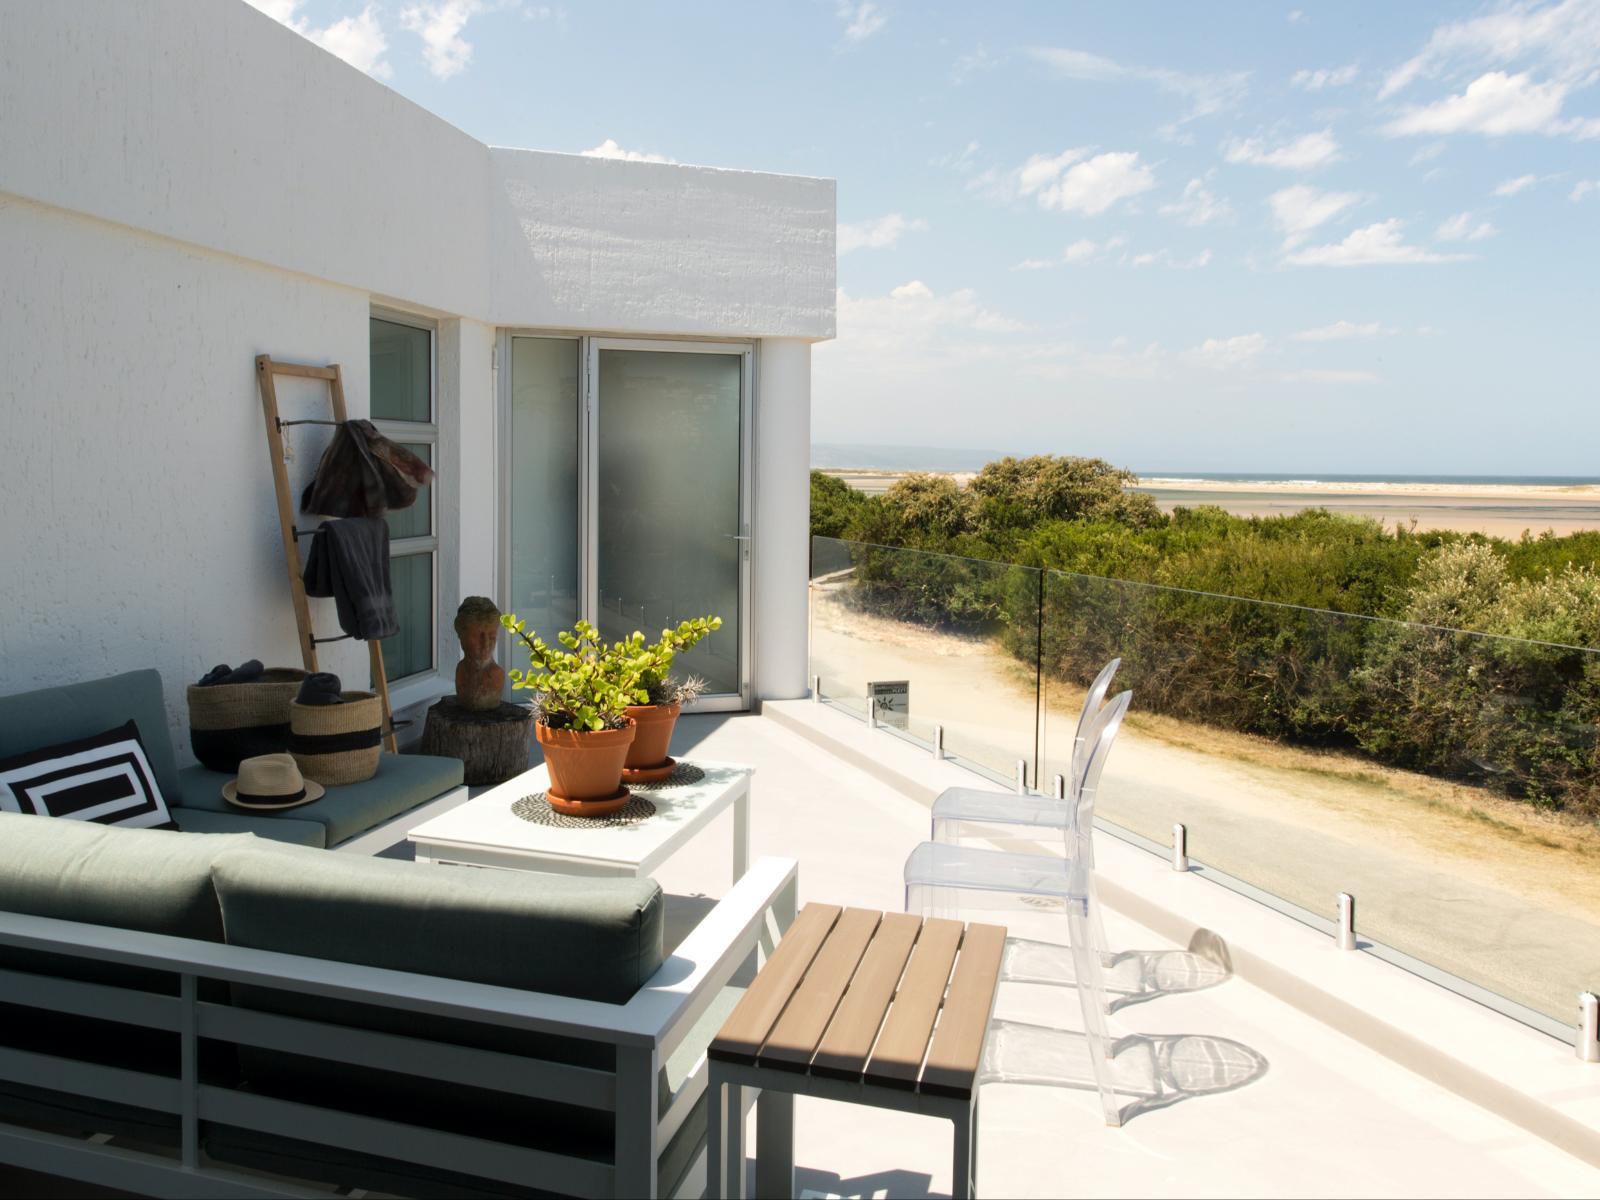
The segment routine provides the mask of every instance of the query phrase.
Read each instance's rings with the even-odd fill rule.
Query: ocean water
[[[1600,485],[1600,476],[1374,473],[1284,472],[1235,472],[1137,467],[1140,478],[1167,484],[1222,482],[1232,483],[1297,484],[1308,487],[1323,483],[1415,484],[1531,486],[1567,486]],[[812,467],[851,470],[962,472],[980,470],[986,463],[1005,456],[1006,451],[900,445],[864,445],[833,443],[814,443],[811,448]]]

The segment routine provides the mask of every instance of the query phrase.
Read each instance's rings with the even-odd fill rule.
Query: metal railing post
[[[1027,759],[1017,759],[1015,770],[1015,789],[1017,794],[1027,794]]]
[[[821,702],[821,684],[822,678],[820,674],[812,676],[812,691],[811,698],[813,702]]]
[[[1339,893],[1337,900],[1338,915],[1337,928],[1337,942],[1340,950],[1353,950],[1358,949],[1355,930],[1355,901],[1353,896],[1347,893]]]
[[[1065,800],[1065,781],[1064,776],[1060,774],[1053,775],[1052,794],[1056,800]]]
[[[1181,823],[1175,823],[1172,830],[1171,869],[1177,872],[1186,872],[1190,869],[1187,854],[1187,835],[1186,826]]]
[[[1600,998],[1590,992],[1582,992],[1579,997],[1579,1017],[1576,1047],[1576,1056],[1583,1062],[1600,1062]]]
[[[877,709],[877,697],[869,697],[867,705],[867,718],[869,727],[874,729],[878,727]]]
[[[933,729],[931,752],[934,759],[942,761],[945,757],[943,725],[936,724]]]

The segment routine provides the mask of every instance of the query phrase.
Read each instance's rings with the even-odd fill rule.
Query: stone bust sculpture
[[[502,701],[506,673],[494,658],[500,629],[500,612],[492,600],[481,596],[470,596],[461,602],[454,623],[454,628],[461,645],[463,657],[456,670],[455,680],[457,702],[465,709],[476,711],[494,710]]]

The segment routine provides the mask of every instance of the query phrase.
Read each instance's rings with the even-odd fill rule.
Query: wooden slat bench
[[[994,1001],[1006,931],[1002,927],[811,903],[802,911],[709,1047],[708,1195],[739,1198],[744,1192],[743,1087],[757,1090],[757,1192],[762,1197],[793,1195],[793,1097],[805,1095],[944,1117],[954,1124],[953,1194],[970,1198],[975,1174],[976,1077]]]

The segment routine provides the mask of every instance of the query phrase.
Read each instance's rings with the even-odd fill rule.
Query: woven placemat
[[[680,761],[669,775],[663,779],[650,782],[634,782],[628,784],[630,792],[642,790],[656,791],[677,786],[684,786],[699,782],[705,778],[705,771],[692,763]]]
[[[554,811],[550,806],[544,791],[538,791],[516,801],[511,807],[512,815],[537,825],[571,829],[627,826],[642,822],[655,814],[656,810],[654,803],[637,795],[631,795],[623,807],[612,813],[596,817],[572,816]]]

